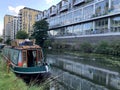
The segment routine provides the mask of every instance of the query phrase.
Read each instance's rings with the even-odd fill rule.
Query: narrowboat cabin
[[[0,43],[0,52],[1,52],[5,45],[5,44]]]
[[[12,42],[12,46],[6,47],[4,47],[3,51],[3,55],[5,59],[6,60],[8,65],[9,65],[11,69],[14,73],[19,75],[22,76],[28,76],[26,77],[33,75],[37,76],[36,75],[44,74],[49,72],[49,66],[45,63],[44,63],[43,59],[44,59],[42,50],[40,46],[34,44],[35,41],[33,40],[16,40]]]

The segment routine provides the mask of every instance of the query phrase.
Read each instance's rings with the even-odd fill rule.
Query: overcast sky
[[[55,5],[62,0],[6,0],[4,1],[5,0],[1,1],[0,8],[0,35],[2,35],[3,31],[3,25],[4,21],[3,23],[4,17],[6,14],[13,15],[17,15],[20,9],[25,8],[23,7],[28,7],[42,11],[49,8],[50,6]]]

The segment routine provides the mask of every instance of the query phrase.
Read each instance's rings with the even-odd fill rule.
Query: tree
[[[32,35],[32,37],[36,39],[36,44],[40,45],[42,48],[44,44],[44,42],[46,39],[48,35],[47,30],[48,32],[49,25],[47,21],[43,20],[38,20],[40,21],[35,22],[34,26],[33,24],[34,31]]]
[[[12,39],[8,38],[5,43],[5,44],[10,45],[11,44],[11,40]]]
[[[3,39],[4,38],[0,37],[0,43],[2,43]]]
[[[19,39],[24,39],[28,38],[28,34],[23,30],[19,31],[18,31],[16,35],[16,38]]]

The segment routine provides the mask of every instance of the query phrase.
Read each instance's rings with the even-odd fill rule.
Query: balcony
[[[47,19],[48,17],[48,15],[46,13],[43,17],[43,19]]]
[[[61,26],[61,24],[56,24],[54,25],[50,25],[49,28],[50,29],[56,28]]]
[[[57,13],[56,9],[55,11],[54,9],[50,14],[50,16],[55,16]]]
[[[67,4],[65,5],[60,8],[60,12],[62,12],[68,10],[69,5]]]
[[[84,0],[74,0],[74,5],[76,6],[86,1]]]

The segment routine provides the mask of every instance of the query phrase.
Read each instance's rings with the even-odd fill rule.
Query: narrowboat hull
[[[26,67],[16,67],[11,65],[10,68],[15,74],[16,76],[21,78],[28,84],[32,81],[36,81],[34,82],[38,83],[42,82],[50,77],[51,73],[50,74],[49,69],[48,71],[46,67],[49,67],[47,66],[42,65],[44,66],[29,67],[24,68]]]
[[[15,73],[22,74],[36,74],[45,73],[49,72],[47,69],[48,66],[43,66],[29,67],[18,67],[10,65],[12,66],[10,66],[11,70]]]

